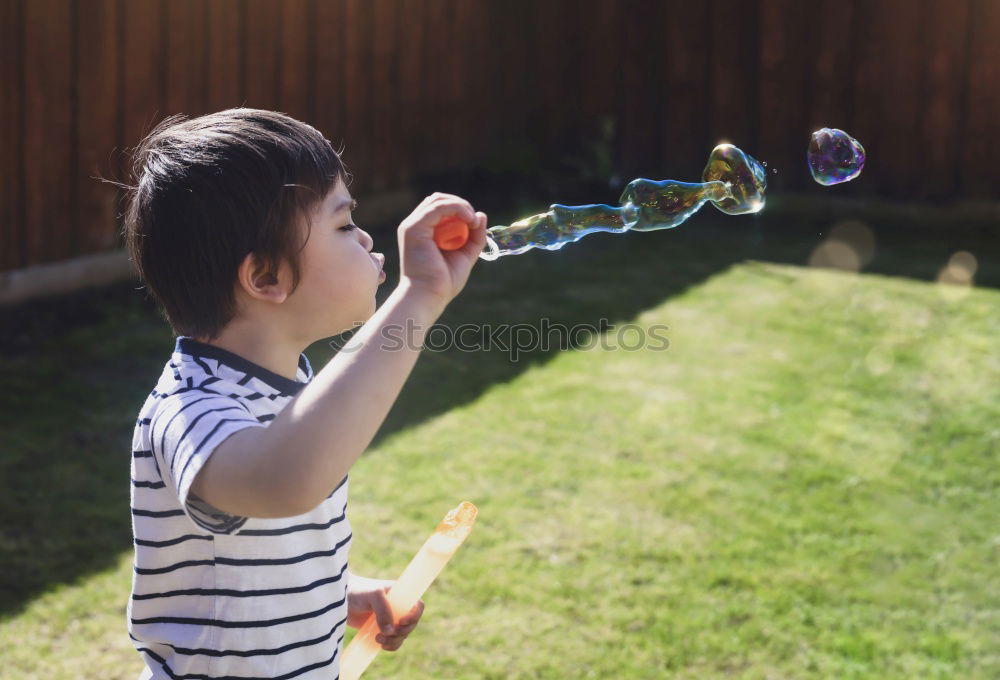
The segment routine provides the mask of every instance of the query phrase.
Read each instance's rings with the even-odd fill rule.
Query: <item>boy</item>
[[[377,641],[387,650],[396,650],[418,622],[423,603],[394,623],[385,595],[392,583],[354,576],[346,568],[351,535],[346,509],[348,471],[373,438],[418,357],[424,332],[464,286],[485,240],[486,217],[457,196],[438,194],[426,198],[398,228],[401,282],[377,312],[374,293],[385,277],[370,235],[352,223],[346,168],[327,140],[312,127],[279,113],[241,108],[191,119],[175,116],[159,124],[136,150],[125,230],[127,249],[135,268],[178,337],[173,354],[139,414],[133,441],[131,499],[135,550],[133,589],[128,608],[129,633],[147,665],[143,678],[336,678],[345,625],[358,626],[373,612],[382,632]],[[366,321],[340,353],[315,375],[303,351],[312,343],[354,327]],[[436,222],[453,215],[470,224],[469,242],[459,250],[442,253],[432,239]],[[384,348],[378,339],[391,327],[416,329],[411,343]]]

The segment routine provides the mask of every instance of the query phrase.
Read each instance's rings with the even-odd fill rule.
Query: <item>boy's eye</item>
[[[357,228],[356,224],[350,223],[341,227],[340,226],[340,230],[347,231],[351,231]]]

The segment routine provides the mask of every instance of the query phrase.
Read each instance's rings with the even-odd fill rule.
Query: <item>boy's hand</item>
[[[370,615],[374,613],[380,632],[375,639],[385,651],[396,651],[415,628],[424,610],[424,604],[422,600],[416,604],[411,611],[401,617],[398,623],[394,623],[392,613],[388,602],[387,593],[395,582],[390,580],[380,580],[361,577],[351,574],[348,583],[347,599],[348,603],[348,613],[347,622],[350,627],[359,628],[365,623]]]
[[[430,295],[442,310],[463,288],[474,265],[486,242],[486,214],[475,211],[465,199],[449,194],[436,193],[425,198],[421,203],[400,225],[398,234],[401,268],[401,283],[406,283],[420,292]],[[442,251],[434,241],[434,228],[444,217],[457,216],[469,225],[469,239],[462,248],[452,251]]]

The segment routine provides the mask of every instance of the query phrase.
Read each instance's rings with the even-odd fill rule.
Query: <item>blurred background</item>
[[[590,325],[595,342],[524,350],[516,361],[503,349],[426,351],[371,449],[352,471],[353,569],[389,578],[399,572],[444,511],[466,497],[480,506],[480,525],[429,596],[425,622],[400,654],[375,662],[371,677],[420,678],[998,678],[1000,415],[1000,1],[986,0],[0,0],[0,659],[0,678],[135,678],[139,669],[124,620],[131,575],[128,451],[135,416],[174,346],[170,329],[129,271],[120,233],[131,150],[162,118],[242,106],[280,110],[315,126],[344,154],[361,207],[357,217],[389,259],[382,299],[396,282],[394,229],[427,192],[458,192],[500,225],[559,204],[615,203],[622,187],[634,177],[697,181],[712,146],[727,140],[768,165],[767,206],[757,215],[730,217],[707,206],[677,230],[638,234],[595,234],[562,249],[482,262],[440,323]],[[824,188],[812,181],[804,160],[810,133],[821,127],[843,128],[866,147],[862,176],[846,184]],[[668,327],[667,351],[613,347],[655,327]],[[317,371],[337,352],[336,338],[306,350]]]

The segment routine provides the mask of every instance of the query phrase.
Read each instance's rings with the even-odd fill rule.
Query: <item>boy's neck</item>
[[[203,338],[192,338],[198,341],[227,350],[272,372],[295,381],[299,357],[304,348],[282,336],[258,327],[250,332],[246,329],[241,329],[235,324],[230,324],[222,333],[211,340]]]

